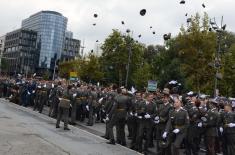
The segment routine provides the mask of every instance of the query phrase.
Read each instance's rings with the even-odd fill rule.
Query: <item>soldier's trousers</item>
[[[125,144],[126,142],[125,137],[125,133],[124,129],[125,125],[125,117],[118,118],[114,116],[113,116],[110,121],[107,125],[107,129],[110,140],[113,140],[114,142],[114,138],[113,127],[116,126],[117,130],[117,137],[118,141],[122,144]]]
[[[58,110],[57,121],[56,126],[59,126],[60,124],[60,122],[62,118],[63,115],[64,117],[64,128],[68,128],[68,124],[69,112],[69,108],[67,108],[59,107]]]
[[[117,122],[116,128],[116,132],[117,142],[118,143],[122,145],[126,145],[126,141],[125,130],[125,122],[126,122],[125,118],[121,119]]]
[[[42,113],[44,106],[44,104],[45,106],[47,102],[47,98],[46,97],[42,97],[39,103],[39,113]]]
[[[132,133],[134,125],[134,120],[133,122],[134,117],[130,115],[128,115],[127,120],[127,124],[129,135],[128,136],[132,138],[132,135],[133,131]]]
[[[207,153],[207,155],[216,155],[215,148],[215,141],[216,137],[210,136],[206,136],[205,138]]]
[[[180,155],[180,151],[179,153],[180,147],[181,145],[186,136],[186,133],[182,132],[184,133],[181,132],[177,134],[171,134],[172,138],[172,145],[171,143],[172,149],[172,155]]]
[[[198,155],[200,142],[200,128],[199,128],[194,125],[190,125],[190,127],[188,129],[185,141],[186,151],[186,155],[192,155],[190,154],[197,155]]]
[[[138,122],[139,126],[137,132],[137,138],[136,143],[137,141],[137,147],[136,147],[139,152],[142,152],[142,150],[143,152],[142,147],[144,136],[144,131],[146,134],[146,140],[144,144],[144,152],[145,150],[146,152],[151,141],[152,129],[152,125],[153,125],[151,121],[152,120],[138,119]]]
[[[52,112],[51,117],[56,118],[57,118],[58,112],[58,107],[59,103],[58,99],[54,99],[56,100],[53,100],[52,107]]]
[[[87,124],[92,126],[94,121],[93,118],[94,107],[91,105],[89,105],[89,111],[88,120]]]
[[[227,155],[235,155],[235,134],[226,134],[225,137],[225,146],[224,144],[225,148],[226,146],[224,154]]]
[[[72,105],[71,116],[71,123],[75,123],[76,122],[77,112],[77,104],[78,104],[75,100],[73,103],[72,101]]]
[[[39,109],[40,100],[38,96],[36,96],[33,110],[34,110],[34,111]]]
[[[131,144],[131,148],[136,149],[138,148],[136,148],[137,134],[138,124],[137,119],[135,116],[132,120],[130,127],[131,126],[130,130],[131,129],[130,133],[131,131],[131,141],[132,139]]]
[[[107,139],[111,139],[109,137],[108,129],[109,125],[107,124],[111,122],[110,121],[106,121],[105,127],[106,127],[105,133],[104,137]]]
[[[170,155],[171,153],[171,146],[169,145],[168,147],[164,148],[160,147],[160,142],[164,140],[163,139],[162,136],[165,130],[165,128],[166,124],[161,123],[157,125],[156,128],[156,147],[157,155]]]

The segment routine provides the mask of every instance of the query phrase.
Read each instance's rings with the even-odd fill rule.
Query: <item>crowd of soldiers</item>
[[[87,120],[87,125],[91,126],[95,123],[105,123],[106,128],[105,135],[101,137],[109,140],[108,144],[118,144],[127,146],[126,137],[131,140],[130,148],[142,153],[147,154],[149,148],[155,147],[158,155],[178,155],[182,153],[182,147],[186,155],[195,155],[199,154],[200,148],[205,148],[207,155],[214,155],[221,152],[225,155],[234,155],[235,147],[235,105],[234,100],[230,99],[224,100],[213,99],[208,96],[191,92],[184,94],[179,94],[171,89],[165,88],[161,91],[152,92],[128,91],[127,89],[118,87],[115,84],[108,87],[101,87],[80,82],[71,83],[65,80],[48,81],[32,79],[27,80],[0,78],[0,97],[4,97],[15,103],[26,107],[29,106],[42,113],[44,106],[49,106],[48,116],[52,117],[57,119],[56,128],[60,128],[60,122],[63,117],[64,124],[64,130],[69,130],[68,123],[75,125],[77,121],[83,122]],[[116,136],[114,136],[113,130],[114,126],[116,129]]]

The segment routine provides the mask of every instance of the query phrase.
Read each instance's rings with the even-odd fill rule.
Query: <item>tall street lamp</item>
[[[127,70],[125,84],[126,89],[128,86],[128,81],[129,75],[130,65],[132,52],[131,47],[131,39],[130,34],[129,36],[130,31],[128,28],[126,31],[128,35],[128,37],[130,40],[128,42],[128,58],[127,69],[126,67]]]
[[[219,73],[219,70],[221,66],[221,54],[220,56],[221,52],[221,43],[222,35],[226,28],[226,24],[223,24],[223,16],[222,16],[221,20],[221,24],[219,27],[217,24],[215,18],[214,19],[210,21],[210,24],[212,28],[208,29],[211,31],[215,31],[217,35],[218,49],[216,51],[215,56],[214,67],[216,70],[215,76],[214,91],[214,97],[215,97],[219,94],[217,93],[218,85],[218,79],[221,79],[222,77],[221,73]]]

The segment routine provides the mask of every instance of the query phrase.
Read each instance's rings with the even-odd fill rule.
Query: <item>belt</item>
[[[180,128],[184,127],[184,125],[175,125],[174,128]]]
[[[117,111],[125,111],[125,109],[117,109]]]

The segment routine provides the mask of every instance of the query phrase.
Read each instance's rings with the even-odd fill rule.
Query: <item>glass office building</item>
[[[33,30],[37,32],[38,33],[37,42],[40,47],[39,46],[40,51],[39,56],[39,63],[37,67],[40,69],[53,69],[55,64],[55,60],[60,58],[64,47],[65,33],[65,32],[67,28],[67,23],[68,19],[61,14],[57,12],[51,11],[42,11],[37,13],[22,21],[22,28]]]

